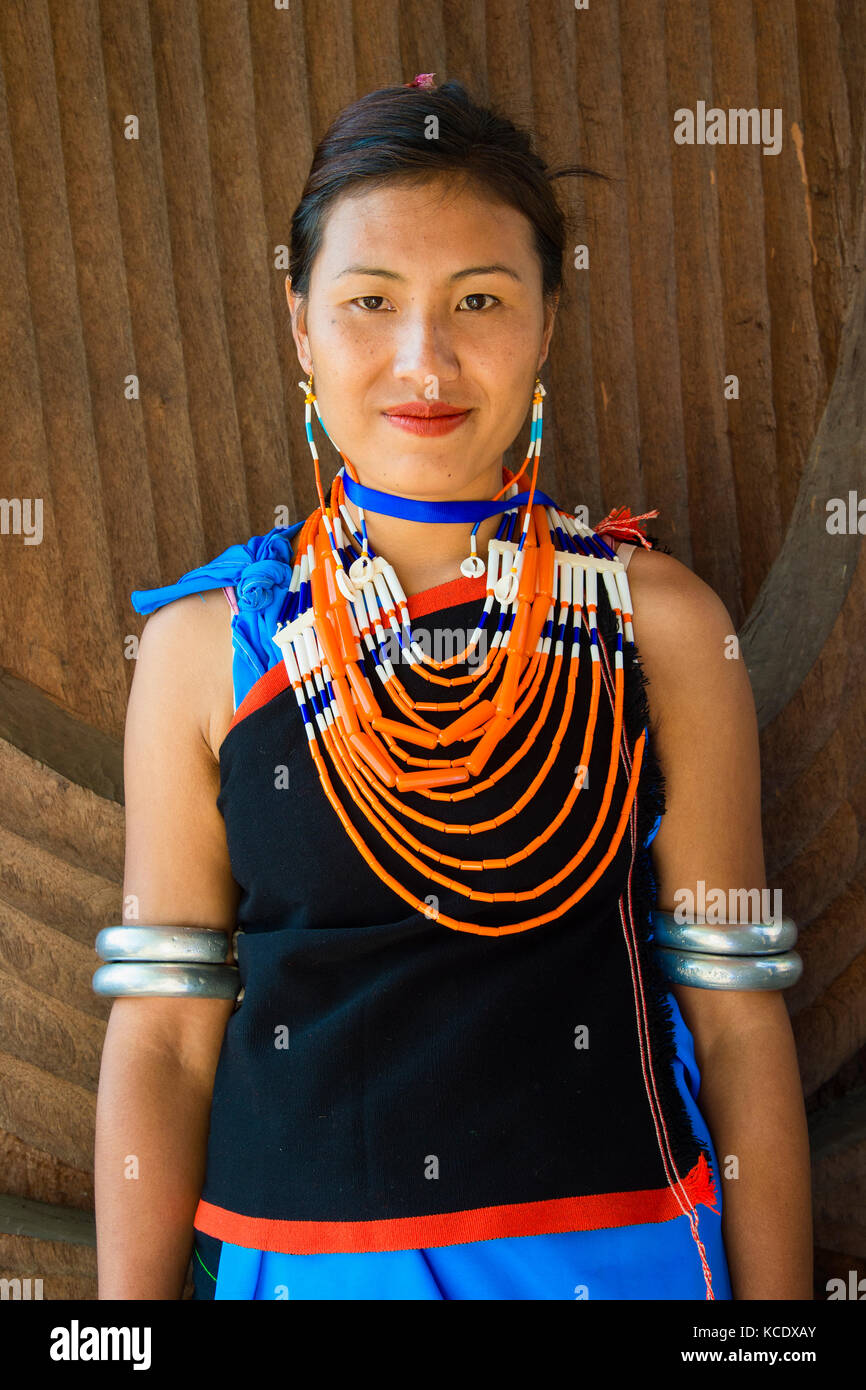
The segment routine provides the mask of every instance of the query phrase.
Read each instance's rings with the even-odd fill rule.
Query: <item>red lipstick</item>
[[[416,435],[429,436],[437,436],[447,434],[464,422],[468,416],[469,411],[442,401],[409,401],[389,408],[383,413],[392,424]]]

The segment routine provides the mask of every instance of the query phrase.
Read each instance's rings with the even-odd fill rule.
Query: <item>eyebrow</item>
[[[486,274],[504,274],[519,282],[522,278],[514,269],[502,264],[490,264],[490,265],[470,267],[453,273],[448,280],[449,284],[468,277]],[[352,265],[339,272],[335,278],[340,278],[352,274],[386,278],[397,281],[405,281],[405,277],[387,269],[357,265]]]

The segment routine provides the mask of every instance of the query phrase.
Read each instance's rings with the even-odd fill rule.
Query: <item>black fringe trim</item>
[[[676,1039],[670,989],[654,956],[650,915],[657,905],[657,884],[653,870],[651,850],[645,843],[666,806],[666,780],[655,751],[650,722],[649,684],[637,646],[624,646],[624,726],[632,749],[645,727],[648,733],[637,790],[636,845],[632,875],[632,899],[635,930],[657,1094],[679,1174],[683,1178],[703,1154],[712,1168],[712,1157],[708,1147],[695,1132],[672,1069],[676,1055]],[[611,665],[616,647],[616,619],[608,602],[598,602],[597,622],[609,653]],[[650,536],[654,548],[672,553]],[[599,585],[599,596],[607,591]]]

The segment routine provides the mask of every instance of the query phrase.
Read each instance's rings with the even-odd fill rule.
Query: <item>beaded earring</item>
[[[547,392],[537,376],[532,402],[532,412],[529,450],[520,469],[511,480],[512,484],[522,476],[534,456],[540,463],[543,422],[543,398]],[[477,553],[477,533],[481,523],[480,519],[474,524],[470,537],[470,555],[461,563],[460,570],[465,577],[480,577],[485,571],[486,566]],[[506,601],[513,581],[509,578],[509,582],[498,581],[502,587],[498,597]],[[494,500],[498,500],[506,488],[495,494]]]

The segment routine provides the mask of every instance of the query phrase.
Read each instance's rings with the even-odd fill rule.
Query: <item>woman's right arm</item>
[[[213,1080],[225,1028],[234,1007],[233,1000],[125,997],[113,1000],[102,1054],[96,1115],[95,1192],[99,1299],[180,1300],[192,1250],[194,1213],[202,1190]],[[219,767],[208,742],[218,682],[211,673],[230,660],[230,630],[226,608],[190,594],[151,614],[142,633],[126,718],[124,760],[126,833],[123,901],[137,900],[137,916],[124,915],[125,925],[196,926],[234,931],[238,890],[231,873],[223,819],[218,809]]]

